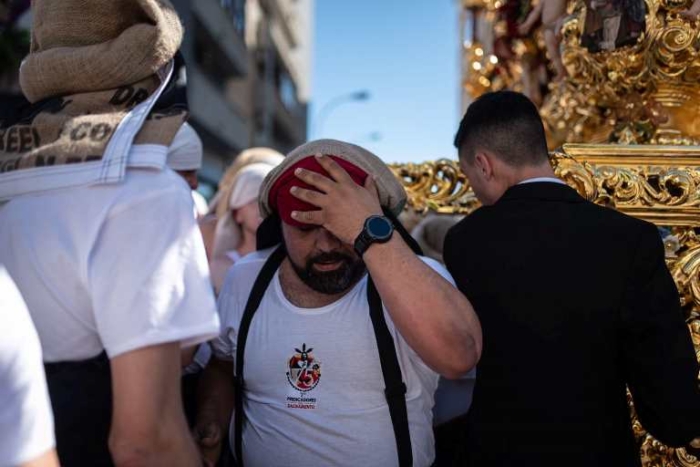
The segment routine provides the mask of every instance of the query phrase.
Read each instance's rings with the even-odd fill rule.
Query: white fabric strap
[[[102,171],[97,183],[112,183],[121,181],[124,177],[129,157],[129,151],[135,137],[140,130],[148,115],[166,87],[172,75],[175,63],[171,60],[165,67],[158,72],[161,82],[160,86],[150,97],[130,111],[119,124],[108,144],[101,162],[102,166]]]
[[[127,167],[144,167],[161,169],[166,165],[167,147],[153,144],[132,146],[134,138],[140,130],[148,115],[166,87],[173,72],[174,64],[172,60],[158,73],[162,80],[160,86],[149,98],[132,109],[119,124],[108,144],[102,159],[98,161],[24,169],[0,174],[0,202],[22,195],[41,193],[58,189],[108,183],[117,183],[123,180]]]

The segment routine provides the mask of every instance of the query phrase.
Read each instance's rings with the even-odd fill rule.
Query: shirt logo
[[[317,360],[313,354],[313,348],[306,348],[305,342],[300,349],[295,347],[295,353],[288,361],[288,370],[286,374],[289,384],[295,389],[303,393],[313,390],[319,383],[321,375],[321,363]]]

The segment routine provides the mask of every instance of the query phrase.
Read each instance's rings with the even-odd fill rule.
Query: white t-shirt
[[[181,177],[171,170],[129,169],[123,183],[73,188],[16,198],[0,207],[0,258],[22,293],[38,332],[46,362],[85,360],[98,355],[105,349],[110,358],[144,346],[179,341],[187,347],[219,335],[219,325],[202,238],[192,213],[193,207],[190,189]]]
[[[398,464],[395,437],[384,393],[384,385],[375,337],[366,298],[367,282],[366,277],[341,299],[325,307],[313,309],[298,308],[284,297],[277,272],[271,282],[250,327],[245,356],[245,410],[246,422],[243,437],[244,465],[252,467],[327,465],[342,466],[390,466]],[[390,316],[385,310],[386,321],[393,338],[407,391],[406,399],[414,461],[414,466],[430,466],[434,459],[434,443],[432,429],[433,396],[438,382],[438,374],[426,366],[396,330]],[[218,304],[222,320],[222,335],[212,343],[214,354],[221,359],[235,359],[237,331],[252,285],[271,250],[246,256],[229,270]],[[426,263],[452,282],[448,272],[438,262],[423,258]],[[233,447],[234,438],[232,425],[230,441]]]
[[[474,367],[469,373],[458,379],[454,380],[441,377],[435,395],[435,405],[433,409],[433,422],[435,426],[445,423],[457,417],[467,413],[471,405],[477,370]]]
[[[46,384],[40,344],[27,309],[19,292],[4,268],[0,265],[0,325],[3,335],[0,339],[0,467],[12,466],[33,460],[55,447],[53,416]]]

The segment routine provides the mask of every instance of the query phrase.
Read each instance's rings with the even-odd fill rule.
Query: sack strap
[[[413,466],[412,451],[405,395],[407,390],[406,386],[402,379],[402,375],[395,348],[393,339],[388,329],[384,315],[382,301],[372,279],[368,276],[367,289],[367,298],[369,305],[370,315],[374,330],[385,387],[385,395],[387,402],[395,436],[400,467],[408,467]]]
[[[242,446],[242,433],[244,416],[243,411],[243,400],[244,384],[243,375],[245,348],[249,330],[253,317],[259,306],[266,290],[277,270],[286,256],[286,252],[283,246],[279,246],[266,261],[254,284],[242,317],[237,335],[237,343],[234,382],[235,387],[234,400],[234,412],[235,444],[234,449],[237,467],[243,467]]]

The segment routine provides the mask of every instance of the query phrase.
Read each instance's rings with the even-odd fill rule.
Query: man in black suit
[[[520,93],[502,92],[483,95],[469,107],[455,140],[461,166],[483,206],[451,229],[445,241],[444,256],[448,269],[474,306],[483,326],[483,354],[477,370],[477,380],[469,418],[466,456],[474,466],[640,466],[639,451],[632,432],[624,387],[629,387],[644,428],[670,446],[685,446],[700,434],[700,392],[697,385],[698,367],[688,329],[681,312],[677,290],[665,264],[661,239],[654,225],[590,203],[558,179],[550,166],[542,122],[534,105]]]

